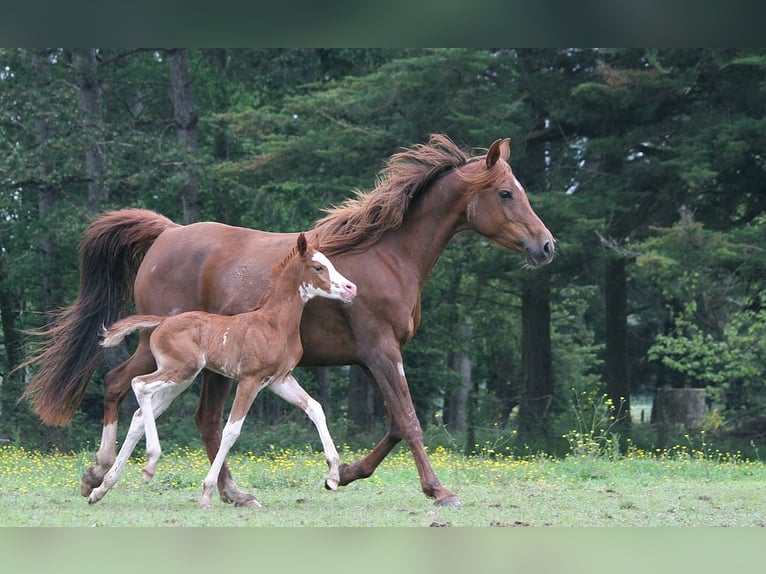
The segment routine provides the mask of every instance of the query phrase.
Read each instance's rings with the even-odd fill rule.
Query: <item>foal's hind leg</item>
[[[145,481],[151,480],[156,472],[157,464],[162,453],[155,420],[165,411],[175,398],[191,385],[197,372],[192,373],[190,377],[178,383],[173,382],[166,374],[160,372],[146,377],[138,377],[133,380],[132,386],[138,402],[143,413],[144,430],[146,438],[147,463],[142,469],[142,474]]]
[[[109,471],[115,461],[117,437],[117,424],[120,405],[131,388],[131,380],[136,376],[155,371],[155,362],[142,333],[138,347],[132,356],[126,361],[108,373],[105,378],[104,415],[101,441],[95,457],[95,464],[87,469],[81,477],[81,495],[88,497],[93,489],[101,485],[105,474]],[[143,426],[140,431],[143,435]]]
[[[319,434],[329,469],[328,475],[325,481],[325,487],[330,490],[337,490],[340,481],[339,468],[339,455],[326,424],[326,419],[321,405],[306,392],[292,375],[282,380],[275,382],[268,388],[285,400],[303,410],[313,422]]]
[[[143,413],[139,407],[134,413],[128,432],[121,448],[113,464],[103,477],[101,483],[89,492],[88,501],[91,504],[97,502],[104,497],[107,492],[115,485],[136,445],[140,439],[144,434],[144,428]]]

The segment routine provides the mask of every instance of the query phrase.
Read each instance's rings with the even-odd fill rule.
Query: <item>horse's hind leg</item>
[[[204,443],[208,458],[212,463],[221,446],[221,426],[225,405],[231,389],[232,380],[210,371],[202,371],[202,385],[199,403],[195,418],[199,430]],[[221,466],[217,484],[221,500],[226,503],[233,503],[236,507],[257,505],[257,502],[253,496],[240,489],[231,475],[225,460]]]
[[[88,497],[93,489],[101,485],[105,474],[109,471],[115,461],[117,437],[117,425],[120,405],[131,388],[131,380],[136,376],[149,373],[155,370],[155,361],[142,334],[140,342],[135,352],[129,359],[108,373],[105,378],[104,415],[101,441],[95,457],[95,464],[87,469],[81,477],[81,495]]]
[[[315,400],[304,390],[292,375],[282,380],[274,383],[268,388],[283,399],[304,411],[313,422],[319,434],[329,469],[328,475],[325,481],[326,488],[330,490],[337,490],[340,481],[339,468],[339,455],[327,427],[325,415],[320,403]]]

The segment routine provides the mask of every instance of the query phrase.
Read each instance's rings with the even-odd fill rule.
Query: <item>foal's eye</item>
[[[313,268],[315,272],[320,273],[323,271],[324,267],[320,265],[317,265]]]
[[[508,200],[512,199],[512,193],[508,190],[501,190],[497,193],[499,197],[504,200]]]

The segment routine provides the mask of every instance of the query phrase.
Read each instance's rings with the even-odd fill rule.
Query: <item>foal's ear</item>
[[[510,156],[510,138],[494,140],[488,151],[486,157],[486,167],[490,168],[501,158],[507,162]]]
[[[306,254],[307,250],[307,241],[305,236],[302,231],[297,238],[297,245],[298,253],[302,256]]]

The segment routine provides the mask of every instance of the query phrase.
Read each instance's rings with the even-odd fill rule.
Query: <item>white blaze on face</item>
[[[514,183],[518,189],[524,191],[524,189],[522,185],[520,183],[515,176],[516,175],[511,174],[512,180],[513,178]]]
[[[322,252],[317,252],[312,256],[312,260],[326,267],[328,271],[330,286],[330,291],[325,291],[312,284],[303,283],[300,288],[301,296],[305,302],[316,296],[320,296],[333,299],[344,299],[344,294],[348,295],[347,285],[352,285],[352,283],[336,270],[333,264]]]

